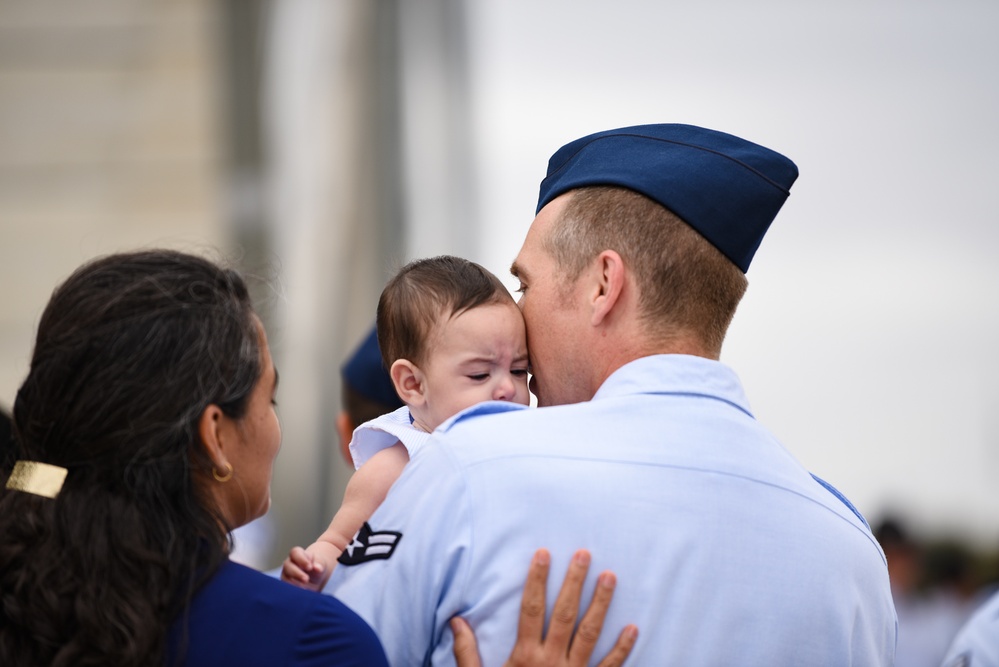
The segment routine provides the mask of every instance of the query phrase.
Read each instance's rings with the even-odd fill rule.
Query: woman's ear
[[[198,422],[198,431],[202,445],[216,467],[222,469],[228,464],[224,449],[224,445],[227,438],[225,434],[227,417],[217,405],[211,404],[203,412]]]
[[[390,368],[390,376],[397,392],[404,403],[410,406],[420,406],[425,402],[424,389],[424,379],[422,371],[414,364],[406,359],[397,359]]]

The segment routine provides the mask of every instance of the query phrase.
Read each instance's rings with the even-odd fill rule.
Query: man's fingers
[[[561,656],[566,656],[569,648],[578,614],[582,588],[589,568],[591,558],[589,552],[585,550],[579,550],[574,555],[571,561],[561,588],[554,605],[547,635],[545,636],[546,652],[550,655],[554,655],[556,651]]]
[[[462,619],[458,617],[453,617],[450,623],[452,631],[454,635],[454,643],[453,650],[457,667],[481,667],[481,663],[477,649],[477,643],[473,632],[468,624]]]
[[[592,600],[577,628],[569,653],[570,665],[586,665],[599,639],[616,584],[616,578],[612,572],[604,572],[599,575]]]
[[[546,635],[544,631],[546,611],[546,587],[550,566],[550,554],[543,548],[534,554],[524,587],[517,639],[505,667],[586,667],[599,638],[616,584],[615,574],[604,571],[598,578],[593,597],[576,629],[582,590],[591,561],[589,551],[578,550],[572,558],[555,603]],[[452,619],[452,628],[455,638],[455,654],[459,667],[480,667],[472,631],[462,619]],[[637,628],[631,624],[622,631],[611,651],[603,659],[597,667],[621,667],[631,652],[637,638]]]
[[[629,655],[638,637],[638,628],[634,625],[628,625],[623,629],[610,653],[598,664],[598,667],[621,667]]]
[[[544,630],[546,607],[546,588],[550,565],[550,553],[544,549],[539,549],[532,559],[522,596],[521,611],[518,627],[518,639],[529,639],[540,643]]]

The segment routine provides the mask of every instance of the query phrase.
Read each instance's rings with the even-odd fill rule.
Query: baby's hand
[[[315,559],[313,555],[301,547],[295,546],[290,552],[289,557],[285,560],[282,568],[281,579],[289,583],[311,590],[320,591],[325,583],[325,567],[323,563]]]

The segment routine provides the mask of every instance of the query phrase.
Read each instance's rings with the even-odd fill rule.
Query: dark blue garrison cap
[[[537,212],[559,195],[576,188],[604,185],[624,187],[645,195],[671,211],[696,230],[745,273],[765,233],[786,199],[798,173],[796,165],[780,154],[732,135],[694,126],[677,124],[656,124],[629,127],[596,133],[564,145],[550,158],[547,176],[541,183]]]
[[[401,407],[403,403],[396,392],[388,372],[384,366],[374,326],[368,334],[351,357],[346,360],[341,369],[342,378],[356,391],[367,398],[386,406]]]

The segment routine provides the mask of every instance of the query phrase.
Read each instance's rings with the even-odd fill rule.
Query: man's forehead
[[[509,269],[510,273],[515,277],[521,278],[526,275],[526,270],[520,261],[520,255],[512,262],[512,263]]]
[[[526,240],[512,263],[509,270],[514,277],[521,278],[525,277],[529,273],[527,251],[528,241]]]
[[[511,265],[510,272],[515,278],[524,279],[532,274],[532,270],[536,263],[534,258],[536,253],[529,248],[526,242]]]
[[[510,269],[511,273],[516,277],[521,278],[530,273],[532,267],[538,260],[539,255],[544,255],[543,239],[548,227],[556,220],[567,203],[572,193],[565,193],[545,206],[537,215],[529,228],[522,246]]]

